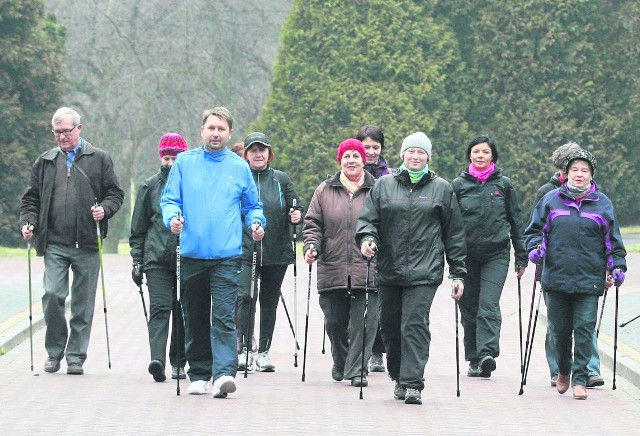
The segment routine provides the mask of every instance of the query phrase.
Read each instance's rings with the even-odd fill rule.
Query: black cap
[[[253,132],[246,137],[244,141],[244,149],[247,150],[252,144],[257,143],[263,144],[265,146],[270,148],[271,146],[270,140],[264,133],[258,132]]]

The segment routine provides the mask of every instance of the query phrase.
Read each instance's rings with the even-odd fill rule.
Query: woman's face
[[[580,188],[584,188],[590,185],[592,178],[591,170],[590,166],[586,161],[582,160],[574,160],[571,164],[568,170],[567,177],[570,183],[574,186]]]
[[[486,142],[475,145],[471,148],[470,155],[470,160],[473,165],[477,168],[482,170],[486,170],[489,166],[492,161],[492,152],[490,146]]]
[[[374,140],[368,137],[362,140],[362,145],[363,143],[366,153],[366,164],[376,164],[381,153],[382,147],[380,142]]]
[[[405,166],[409,169],[413,171],[419,171],[425,168],[426,165],[429,160],[429,157],[427,153],[424,149],[416,147],[411,147],[404,151],[403,159]]]
[[[360,153],[355,150],[348,150],[343,153],[341,161],[341,168],[343,172],[349,179],[353,181],[357,180],[362,172],[364,167],[364,163],[360,154]]]
[[[246,150],[245,155],[246,160],[249,162],[250,166],[253,170],[260,171],[265,170],[268,164],[269,152],[269,148],[259,143],[255,143]]]

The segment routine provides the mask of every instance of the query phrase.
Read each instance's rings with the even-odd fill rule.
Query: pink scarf
[[[477,179],[482,182],[485,182],[489,177],[495,170],[495,163],[491,162],[488,168],[484,171],[477,169],[473,164],[469,164],[468,173]]]

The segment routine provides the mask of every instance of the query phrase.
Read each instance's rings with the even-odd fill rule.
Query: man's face
[[[82,127],[82,123],[74,126],[72,117],[68,117],[55,124],[52,124],[52,129],[54,133],[54,137],[59,147],[64,151],[72,151],[78,143]]]
[[[229,126],[226,120],[215,115],[211,115],[207,119],[205,123],[201,128],[201,136],[204,146],[207,151],[218,152],[223,150],[233,134],[233,130],[229,128]]]

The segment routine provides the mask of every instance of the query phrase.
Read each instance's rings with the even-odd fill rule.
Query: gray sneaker
[[[52,357],[48,357],[44,365],[44,371],[48,373],[54,373],[60,370],[60,359],[57,359]]]
[[[270,359],[267,352],[259,352],[256,357],[256,371],[261,372],[275,372],[275,366]]]
[[[369,371],[372,372],[385,372],[385,367],[383,359],[382,353],[372,353],[369,363]]]
[[[400,384],[400,383],[396,381],[394,391],[394,398],[398,400],[405,400],[406,392],[406,388],[401,385]]]
[[[69,363],[67,369],[67,374],[74,375],[83,375],[84,371],[82,365],[79,363]]]
[[[246,346],[238,356],[238,370],[240,371],[244,371],[246,366],[248,371],[252,371],[253,369],[253,353],[249,351],[248,358],[248,362],[247,359],[247,351]]]
[[[421,393],[419,389],[411,388],[406,388],[405,399],[405,404],[422,404],[421,395]]]

